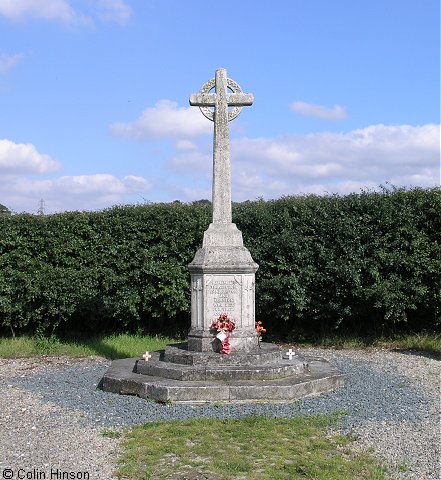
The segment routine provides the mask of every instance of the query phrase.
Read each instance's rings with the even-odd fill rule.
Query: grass
[[[226,480],[242,479],[253,480],[319,479],[328,480],[381,480],[386,478],[386,471],[370,453],[355,453],[350,449],[351,438],[337,434],[329,434],[329,427],[337,422],[338,415],[282,419],[253,416],[237,419],[195,419],[182,421],[154,422],[135,427],[127,433],[122,445],[122,455],[118,463],[117,477],[126,480],[137,479],[194,478],[202,474],[213,475]]]
[[[77,339],[71,340],[62,340],[54,336],[49,337],[39,336],[24,336],[13,338],[0,338],[0,357],[40,356],[39,355],[84,357],[93,355],[105,357],[111,359],[133,357],[138,356],[147,350],[152,351],[159,350],[165,347],[166,344],[176,342],[176,340],[166,337],[156,336],[121,334],[97,337],[84,340]]]
[[[353,349],[378,348],[382,348],[402,350],[414,350],[431,354],[437,356],[441,356],[441,334],[424,332],[426,333],[406,334],[390,336],[371,337],[367,338],[358,336],[342,335],[333,335],[331,334],[319,337],[312,340],[298,341],[293,336],[292,342],[299,346],[318,346],[328,348]]]
[[[113,335],[103,335],[88,339],[80,339],[76,338],[63,340],[55,336],[46,337],[41,335],[13,337],[0,337],[0,357],[37,356],[41,355],[82,357],[94,355],[113,359],[139,356],[142,352],[160,350],[170,343],[175,343],[179,341],[168,337],[136,334],[115,334]],[[431,333],[419,333],[421,334],[398,335],[391,337],[367,338],[343,335],[330,335],[319,337],[311,341],[296,341],[295,337],[288,339],[293,343],[299,346],[316,346],[345,349],[381,348],[409,350],[414,350],[441,357],[441,334]]]

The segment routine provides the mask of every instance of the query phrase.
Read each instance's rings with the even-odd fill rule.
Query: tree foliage
[[[3,215],[11,215],[11,211],[5,206],[1,204],[0,205],[0,216]]]
[[[233,220],[243,232],[245,244],[260,267],[256,275],[256,303],[257,319],[262,320],[269,331],[280,334],[293,330],[299,333],[337,329],[355,330],[363,332],[434,329],[441,324],[441,188],[408,190],[392,188],[381,191],[347,195],[284,197],[278,200],[245,202],[233,205]],[[26,215],[0,215],[0,328],[5,332],[95,332],[142,329],[154,334],[188,329],[190,318],[190,297],[188,265],[200,244],[211,217],[211,205],[205,201],[188,204],[170,203],[115,207],[101,212],[74,212],[44,216]]]

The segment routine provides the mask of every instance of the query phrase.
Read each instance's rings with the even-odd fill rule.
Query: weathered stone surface
[[[340,371],[333,367],[323,359],[309,358],[305,356],[297,359],[308,365],[308,369],[294,375],[282,378],[270,380],[212,380],[184,381],[134,373],[135,365],[139,358],[114,360],[103,378],[101,384],[103,390],[124,394],[133,394],[144,398],[162,402],[196,403],[213,402],[286,402],[332,390],[343,385],[343,377]]]
[[[140,374],[185,381],[208,380],[218,381],[219,380],[257,380],[281,378],[294,375],[305,371],[308,367],[302,361],[298,360],[284,364],[280,362],[272,364],[256,365],[246,365],[242,366],[236,365],[212,366],[194,366],[179,364],[174,364],[160,360],[151,360],[147,362],[143,360],[138,360],[135,365],[134,372]]]
[[[231,346],[233,351],[241,350],[248,351],[257,345],[257,335],[255,329],[255,311],[254,292],[255,286],[254,273],[226,273],[193,274],[191,279],[192,289],[192,323],[188,338],[188,349],[198,351],[219,351],[220,345],[213,332],[210,328],[211,323],[223,313],[227,313],[236,323],[236,329],[231,334]]]
[[[166,347],[165,351],[161,354],[164,361],[186,365],[203,366],[224,366],[228,365],[235,366],[258,365],[264,365],[276,362],[280,360],[283,353],[277,345],[261,342],[259,346],[256,341],[253,347],[247,353],[239,350],[233,350],[231,354],[227,355],[211,352],[199,352],[190,350],[186,343],[170,345]]]
[[[190,104],[198,106],[206,117],[214,121],[213,172],[213,220],[204,235],[202,248],[197,251],[189,267],[191,275],[192,303],[191,327],[188,338],[188,349],[196,351],[218,351],[221,345],[214,340],[214,336],[210,329],[211,323],[223,313],[227,313],[236,323],[236,329],[232,334],[230,342],[232,350],[248,351],[253,348],[256,340],[254,307],[255,303],[254,292],[255,271],[259,268],[243,244],[242,234],[232,222],[231,209],[231,191],[229,137],[228,123],[239,114],[242,106],[251,105],[253,101],[252,94],[243,94],[239,84],[227,78],[226,69],[217,69],[215,78],[205,83],[199,94],[195,94],[190,97]],[[234,107],[232,112],[228,112],[228,107]],[[234,92],[228,94],[228,87]],[[209,93],[214,88],[216,93]],[[215,107],[212,112],[209,107]]]
[[[239,85],[227,77],[226,69],[217,69],[214,79],[210,80],[204,84],[199,94],[190,95],[190,105],[201,107],[202,113],[209,119],[214,121],[213,164],[213,223],[223,223],[228,224],[232,222],[231,211],[231,194],[229,138],[228,122],[235,118],[240,112],[242,106],[251,105],[254,101],[252,94],[243,94]],[[230,115],[228,110],[229,106],[236,107]],[[209,93],[214,87],[215,93]],[[228,94],[228,88],[234,91]],[[209,107],[214,107],[213,113]]]

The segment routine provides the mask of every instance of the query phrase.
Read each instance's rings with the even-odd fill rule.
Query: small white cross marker
[[[292,360],[292,357],[296,356],[295,350],[294,352],[291,347],[285,354],[288,358],[290,360]]]
[[[148,362],[148,361],[152,356],[147,350],[142,356],[145,361]]]

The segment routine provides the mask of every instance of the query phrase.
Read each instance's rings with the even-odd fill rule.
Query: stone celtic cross
[[[190,105],[199,106],[204,116],[214,122],[213,175],[213,196],[212,201],[213,219],[204,234],[202,245],[197,251],[193,260],[188,266],[191,276],[191,326],[188,337],[188,351],[219,352],[219,342],[213,335],[211,324],[222,314],[226,314],[236,323],[236,329],[231,333],[230,344],[234,352],[246,351],[257,349],[258,343],[255,328],[255,276],[258,266],[253,260],[249,251],[244,245],[242,234],[232,220],[229,130],[228,122],[237,117],[243,106],[252,105],[254,99],[253,95],[243,93],[239,85],[227,77],[226,69],[218,69],[214,78],[204,84],[199,93],[190,96]]]
[[[228,122],[232,120],[238,116],[243,106],[251,106],[254,99],[252,94],[244,94],[237,83],[227,77],[226,69],[217,69],[214,78],[205,83],[198,94],[191,94],[190,99],[190,105],[199,106],[205,117],[214,122],[213,161],[213,185],[212,189],[213,213],[213,223],[217,224],[221,223],[227,224],[232,222],[231,203],[231,183],[229,141],[229,131]],[[209,108],[214,106],[214,111]],[[215,93],[209,93],[214,89]],[[231,111],[227,109],[233,107]]]

